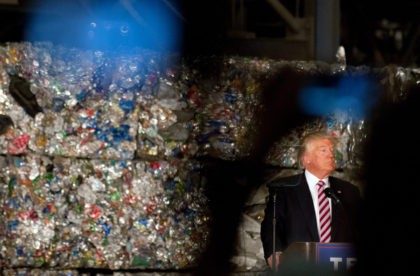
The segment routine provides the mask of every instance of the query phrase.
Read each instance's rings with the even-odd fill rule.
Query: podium
[[[356,263],[357,259],[355,253],[354,246],[349,243],[330,243],[308,242],[294,242],[283,252],[280,267],[305,264],[309,266],[334,272],[349,272]]]

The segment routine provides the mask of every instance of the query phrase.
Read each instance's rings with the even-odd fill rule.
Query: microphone
[[[336,204],[340,203],[340,199],[337,196],[332,190],[332,189],[328,187],[324,189],[324,192],[326,196],[332,199],[335,204]]]

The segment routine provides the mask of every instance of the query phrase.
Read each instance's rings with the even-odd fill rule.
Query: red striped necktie
[[[318,192],[319,213],[320,229],[320,242],[322,243],[326,243],[330,242],[331,236],[331,214],[329,202],[324,192],[325,184],[321,179],[317,184]]]

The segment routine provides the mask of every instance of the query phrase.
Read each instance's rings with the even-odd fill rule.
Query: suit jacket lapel
[[[319,238],[317,227],[316,217],[311,194],[305,177],[304,173],[302,173],[298,181],[299,185],[297,186],[295,191],[295,195],[299,204],[299,206],[304,217],[304,221],[306,222],[306,227],[308,228],[309,232],[314,240],[320,239]]]
[[[344,230],[340,229],[340,228],[346,225],[343,220],[343,218],[342,213],[340,208],[343,207],[339,204],[341,203],[336,203],[332,202],[331,207],[332,205],[332,209],[331,230],[331,241],[333,242],[339,240],[338,234]],[[341,193],[341,189],[337,186],[337,184],[334,179],[335,178],[330,177],[329,179],[330,185],[331,190],[336,194],[340,194]]]

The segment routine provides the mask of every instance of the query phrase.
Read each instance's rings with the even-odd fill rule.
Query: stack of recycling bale
[[[49,43],[8,43],[0,47],[0,197],[2,208],[0,214],[0,267],[5,270],[46,268],[59,270],[84,268],[185,270],[195,266],[208,241],[211,215],[207,207],[202,157],[210,156],[224,160],[236,160],[249,155],[252,141],[248,136],[255,123],[255,111],[259,106],[264,77],[277,68],[287,65],[304,72],[335,74],[364,74],[373,71],[365,67],[353,68],[298,61],[292,62],[240,57],[197,58],[188,62],[176,55],[139,50],[124,54],[67,48]],[[296,146],[303,133],[313,128],[325,128],[340,139],[336,158],[345,178],[358,182],[356,171],[362,164],[359,151],[365,138],[364,118],[354,118],[347,110],[329,113],[297,129],[275,144],[267,157],[267,164],[296,170]],[[251,199],[244,226],[239,229],[240,246],[232,260],[240,267],[249,270],[265,266],[257,233],[264,204],[261,193],[259,199]],[[406,82],[418,79],[415,71],[402,68],[381,68],[377,72],[386,91],[394,91],[389,96],[399,98]],[[215,74],[203,74],[197,64],[218,63]]]

